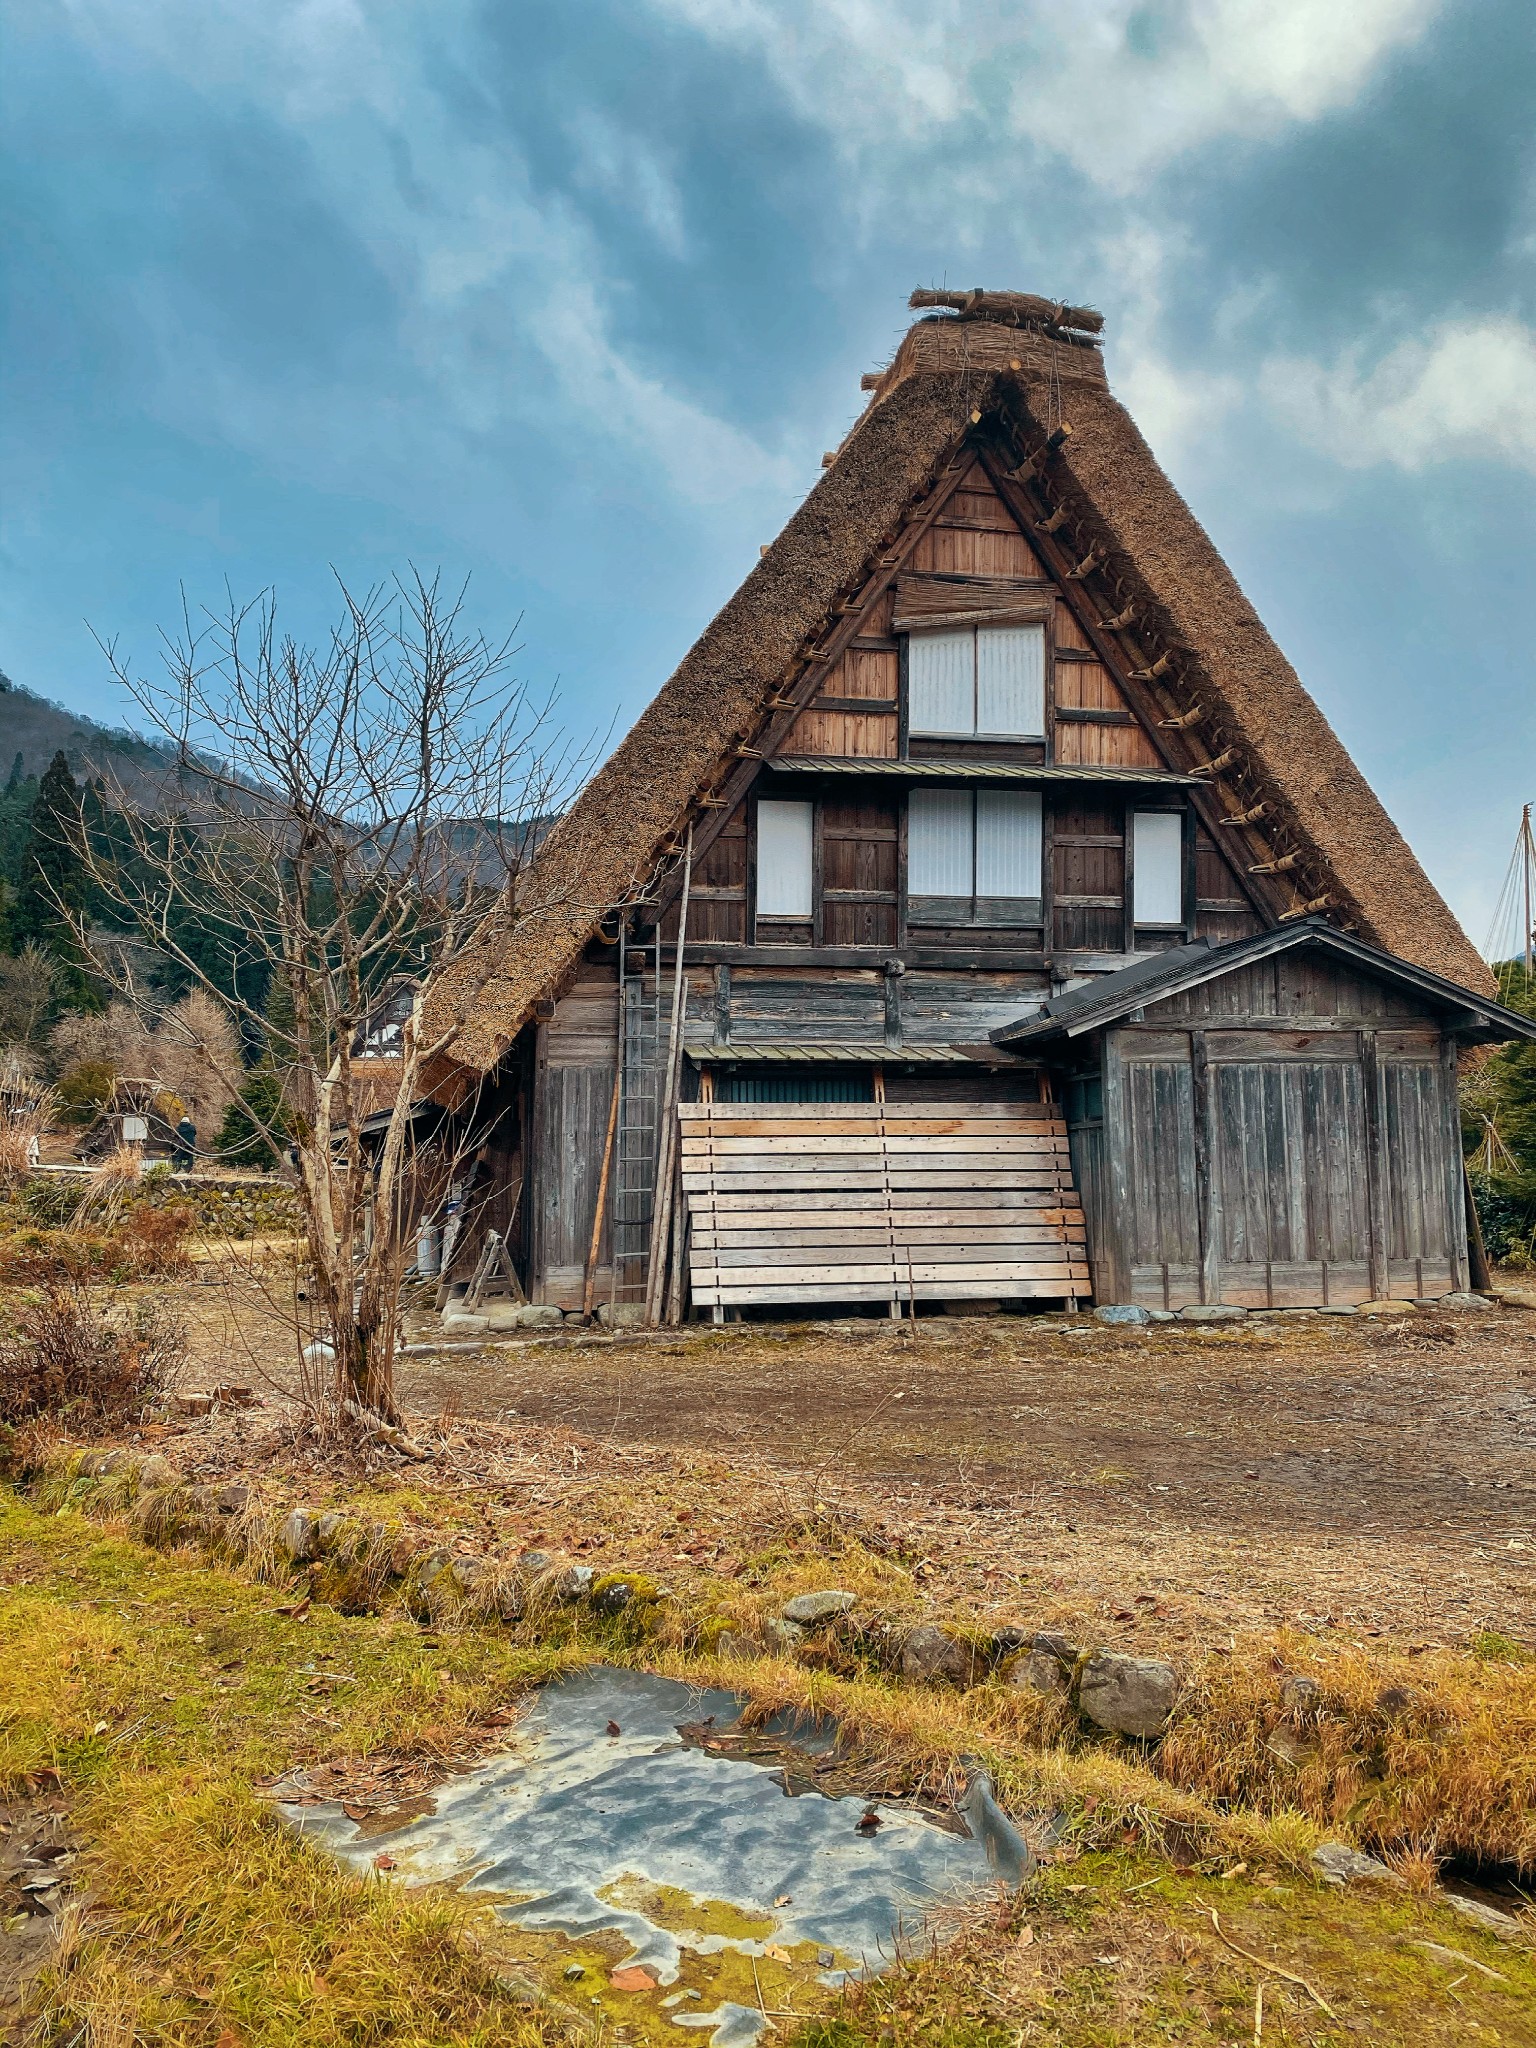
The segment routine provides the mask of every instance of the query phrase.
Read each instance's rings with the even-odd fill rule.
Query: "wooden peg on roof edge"
[[[1173,666],[1173,655],[1166,651],[1151,666],[1131,671],[1133,680],[1156,680],[1169,673]]]

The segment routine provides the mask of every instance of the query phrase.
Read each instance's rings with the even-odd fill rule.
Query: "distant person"
[[[197,1137],[197,1129],[189,1114],[184,1114],[175,1127],[176,1146],[173,1156],[173,1163],[176,1170],[189,1173],[194,1169]]]

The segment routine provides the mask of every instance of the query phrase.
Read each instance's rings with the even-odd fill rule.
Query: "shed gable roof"
[[[1258,961],[1298,949],[1324,952],[1376,979],[1411,991],[1422,1002],[1459,1018],[1456,1035],[1470,1042],[1495,1042],[1521,1037],[1536,1040],[1536,1022],[1483,995],[1335,928],[1320,917],[1309,917],[1218,946],[1202,940],[1148,957],[1052,999],[1036,1013],[990,1032],[991,1041],[1019,1053],[1055,1040],[1078,1037]]]
[[[537,1000],[562,986],[603,917],[647,887],[693,810],[741,777],[743,749],[835,641],[840,612],[896,567],[883,558],[916,506],[950,486],[976,450],[1055,576],[1074,577],[1101,643],[1174,733],[1179,765],[1220,790],[1227,815],[1248,814],[1229,842],[1253,869],[1274,865],[1273,914],[1318,907],[1403,958],[1486,995],[1490,974],[1107,384],[1098,350],[1070,326],[1088,316],[1019,295],[981,295],[973,312],[927,318],[914,325],[818,484],[543,845],[536,859],[437,994],[429,1024],[453,1035],[446,1063],[472,1075],[489,1071],[508,1049]]]

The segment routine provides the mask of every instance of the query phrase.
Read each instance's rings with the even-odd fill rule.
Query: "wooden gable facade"
[[[485,1127],[484,1190],[534,1302],[662,1315],[815,1302],[1061,1301],[1187,1291],[1187,1256],[1142,1257],[1109,1218],[1060,1046],[1019,1033],[1068,991],[1197,945],[1226,948],[1318,911],[1378,942],[1421,899],[1424,951],[1475,980],[1471,950],[1367,792],[1356,801],[1359,859],[1339,852],[1341,792],[1364,786],[1293,677],[1269,696],[1289,721],[1270,763],[1254,712],[1241,727],[1233,707],[1258,660],[1246,615],[1202,649],[1085,491],[1064,406],[1096,419],[1108,404],[1098,352],[1041,302],[1017,300],[1007,320],[920,322],[817,491],[541,852],[516,925],[490,929],[463,997],[454,1090],[470,1083]],[[1144,1122],[1186,1088],[1128,1052]],[[1466,1250],[1448,1241],[1434,1255],[1434,1282],[1462,1277]],[[1121,447],[1129,471],[1146,456],[1140,440]]]

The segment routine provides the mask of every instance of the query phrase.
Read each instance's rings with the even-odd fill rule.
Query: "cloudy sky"
[[[492,631],[520,623],[520,672],[559,689],[578,733],[623,729],[776,531],[859,406],[858,375],[888,359],[916,283],[1026,288],[1105,308],[1110,378],[1479,944],[1526,799],[1536,797],[1536,11],[1527,0],[470,0],[9,0],[0,133],[7,193],[1,666],[17,680],[100,717],[122,718],[87,625],[147,662],[179,603],[274,587],[293,624],[322,619],[329,567],[362,584],[411,562],[471,576],[473,613]]]

